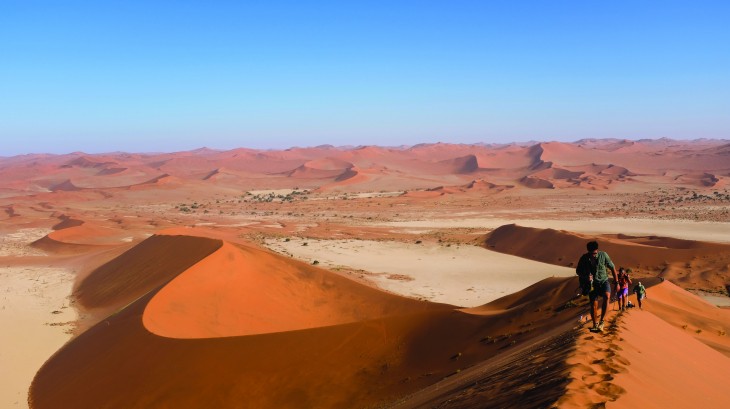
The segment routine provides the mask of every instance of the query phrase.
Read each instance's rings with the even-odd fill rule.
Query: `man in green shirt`
[[[588,295],[591,303],[591,315],[593,323],[593,327],[590,331],[597,332],[602,331],[604,326],[604,320],[611,294],[611,288],[608,277],[607,270],[612,271],[613,282],[617,284],[617,274],[613,263],[607,253],[598,250],[598,244],[595,240],[587,243],[587,248],[588,252],[581,257],[578,264],[580,269],[586,269],[592,278],[592,288]],[[601,312],[600,321],[596,320],[598,309],[598,300],[599,296],[603,298],[601,306]]]

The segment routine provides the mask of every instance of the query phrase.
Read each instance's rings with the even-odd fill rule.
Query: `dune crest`
[[[484,245],[489,249],[552,264],[574,267],[580,257],[585,251],[585,246],[588,241],[597,240],[601,249],[608,253],[616,265],[632,268],[636,274],[647,273],[659,274],[687,288],[694,288],[716,290],[724,288],[726,281],[722,275],[707,273],[713,271],[725,269],[730,257],[730,245],[653,236],[642,237],[623,235],[610,235],[592,236],[559,230],[531,228],[512,224],[499,227],[484,238]]]
[[[155,334],[173,338],[203,338],[248,335],[299,330],[379,318],[424,309],[423,303],[409,299],[390,295],[311,266],[247,246],[237,246],[224,242],[220,248],[173,279],[152,298],[144,311],[143,320],[145,327]]]

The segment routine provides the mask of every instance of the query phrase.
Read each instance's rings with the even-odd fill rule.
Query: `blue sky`
[[[462,143],[543,140],[571,141],[583,138],[730,138],[730,3],[693,1],[381,1],[346,2],[264,1],[5,1],[0,6],[0,155],[46,152],[171,151],[208,147],[222,149],[238,147],[273,148],[320,145],[394,145],[441,141]]]

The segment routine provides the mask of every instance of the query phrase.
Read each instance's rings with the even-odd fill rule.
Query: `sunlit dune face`
[[[174,338],[204,338],[237,336],[297,330],[348,323],[377,318],[410,309],[422,309],[424,303],[383,293],[322,270],[256,249],[225,243],[220,249],[182,273],[163,288],[151,299],[144,312],[143,323],[148,330],[158,335]]]

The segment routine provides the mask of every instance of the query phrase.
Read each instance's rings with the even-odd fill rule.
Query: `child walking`
[[[629,287],[632,282],[629,275],[630,269],[626,269],[623,267],[619,267],[618,278],[616,285],[616,291],[619,304],[619,311],[625,311],[627,306],[627,302],[629,293]]]

